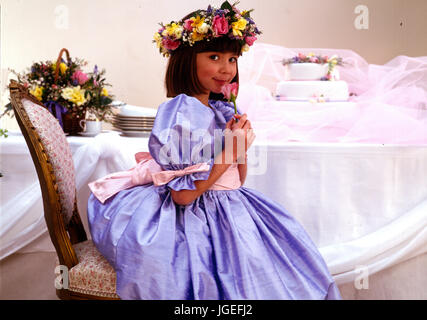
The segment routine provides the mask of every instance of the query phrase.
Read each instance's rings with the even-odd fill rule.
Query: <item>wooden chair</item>
[[[64,133],[57,120],[35,97],[28,93],[27,89],[12,79],[9,86],[11,102],[17,121],[30,151],[39,179],[43,200],[45,221],[58,258],[56,272],[62,276],[62,283],[56,291],[57,296],[61,299],[82,299],[115,300],[120,299],[116,293],[116,275],[114,270],[108,262],[97,250],[92,241],[88,240],[78,211],[76,198],[75,175],[72,154]]]

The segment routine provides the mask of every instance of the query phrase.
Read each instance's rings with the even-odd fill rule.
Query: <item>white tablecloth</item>
[[[256,141],[250,151],[248,174],[245,186],[259,191],[283,205],[305,228],[319,248],[338,284],[354,281],[362,267],[371,274],[427,252],[427,146],[403,146],[381,145],[285,143],[268,144]],[[1,188],[0,259],[18,250],[34,251],[53,250],[53,246],[48,242],[31,246],[42,235],[47,235],[43,216],[41,196],[36,173],[23,137],[19,133],[13,133],[6,139],[1,139],[1,158],[0,171],[5,176],[0,179]],[[87,231],[86,205],[89,194],[87,183],[111,172],[130,169],[135,163],[134,154],[139,151],[148,151],[148,138],[121,137],[117,132],[101,133],[96,138],[68,137],[75,162],[79,209]]]

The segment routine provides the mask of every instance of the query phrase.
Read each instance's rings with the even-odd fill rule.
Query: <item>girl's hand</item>
[[[228,121],[226,125],[225,136],[230,135],[237,138],[233,140],[233,155],[232,153],[233,162],[244,163],[245,161],[246,153],[256,137],[254,133],[252,128],[251,123],[247,118],[247,114],[240,115],[236,114],[233,118]],[[232,148],[227,148],[227,137],[226,140],[226,151]],[[240,120],[237,122],[234,120],[236,119]],[[243,143],[244,148],[237,146],[242,146]]]

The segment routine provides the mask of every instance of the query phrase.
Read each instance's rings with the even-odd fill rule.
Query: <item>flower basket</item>
[[[96,118],[101,121],[111,122],[113,96],[107,91],[106,87],[111,85],[106,83],[104,78],[105,70],[99,71],[96,64],[92,72],[87,72],[83,71],[83,67],[87,66],[87,61],[77,58],[71,60],[69,52],[66,48],[62,48],[59,53],[58,58],[54,61],[37,62],[32,64],[28,71],[21,74],[11,70],[18,78],[18,82],[24,85],[35,98],[37,98],[57,119],[66,134],[75,135],[83,130],[78,123],[88,115]],[[5,114],[11,113],[11,105],[7,104]],[[62,59],[64,52],[66,55],[66,60]]]

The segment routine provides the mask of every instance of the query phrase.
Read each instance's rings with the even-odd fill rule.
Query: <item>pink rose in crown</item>
[[[192,31],[193,29],[192,25],[194,21],[190,19],[188,19],[184,21],[184,29],[188,31]]]
[[[166,38],[162,40],[162,46],[168,50],[174,50],[178,48],[180,44],[180,42],[178,41],[176,41]]]
[[[248,44],[250,46],[254,45],[252,44],[258,39],[254,36],[247,36],[249,37],[245,37],[245,41],[247,45]]]
[[[213,19],[212,26],[215,36],[216,37],[221,36],[219,35],[227,34],[228,32],[229,27],[228,22],[224,16],[215,16]]]
[[[73,73],[72,78],[72,80],[75,81],[77,81],[79,85],[82,85],[88,81],[88,76],[86,74],[79,70],[77,70]]]

